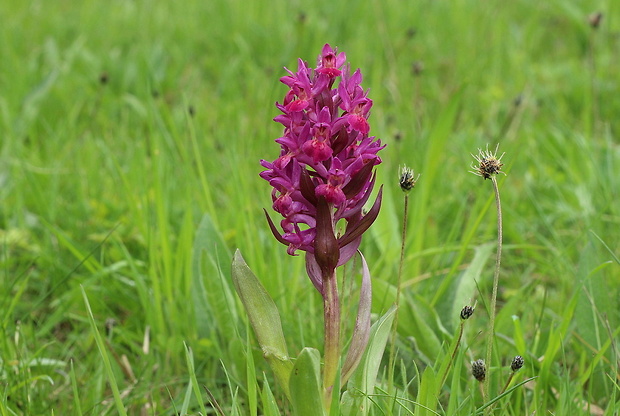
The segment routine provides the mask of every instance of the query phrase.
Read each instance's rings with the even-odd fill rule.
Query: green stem
[[[338,292],[336,275],[335,270],[331,276],[327,276],[323,281],[324,297],[324,364],[323,383],[324,389],[325,409],[329,409],[331,404],[332,392],[337,374],[338,370],[340,353],[340,309]]]
[[[493,185],[495,196],[497,211],[497,228],[498,232],[497,243],[498,244],[493,282],[492,299],[491,297],[489,327],[487,332],[487,343],[486,358],[485,362],[487,367],[487,375],[484,382],[483,391],[485,397],[489,397],[490,375],[492,352],[495,330],[496,305],[499,280],[500,265],[502,248],[502,217],[500,197],[497,181],[495,176],[491,176],[491,180]],[[485,414],[489,414],[490,410],[489,406],[485,411]]]

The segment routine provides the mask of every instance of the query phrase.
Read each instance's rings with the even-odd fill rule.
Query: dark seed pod
[[[515,372],[522,368],[524,364],[524,358],[518,355],[514,357],[511,364],[511,369],[514,373]]]
[[[464,307],[463,308],[460,313],[460,317],[462,320],[466,320],[470,318],[473,315],[475,308],[471,306],[468,305]]]
[[[481,382],[485,380],[486,374],[486,366],[484,360],[480,359],[477,360],[473,362],[472,363],[472,374],[476,380],[480,381]]]

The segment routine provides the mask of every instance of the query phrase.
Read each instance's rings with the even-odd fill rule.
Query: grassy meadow
[[[373,320],[385,313],[394,302],[400,255],[403,197],[398,182],[398,167],[406,164],[422,175],[410,198],[393,382],[400,398],[396,404],[386,397],[389,369],[386,349],[369,413],[375,415],[474,415],[483,405],[478,383],[470,374],[471,361],[483,358],[496,246],[497,225],[492,184],[468,172],[478,149],[499,147],[506,175],[498,176],[503,208],[503,246],[493,363],[489,371],[492,392],[498,393],[509,377],[512,357],[522,355],[526,365],[513,377],[512,386],[533,377],[494,404],[493,415],[618,415],[620,404],[620,5],[616,0],[485,1],[400,1],[334,2],[209,0],[180,2],[139,0],[83,1],[4,0],[0,10],[0,415],[262,415],[293,414],[259,349],[229,275],[232,254],[237,247],[277,304],[290,354],[295,357],[305,345],[323,349],[322,299],[306,275],[303,256],[291,257],[270,232],[262,209],[271,207],[270,185],[259,177],[259,159],[275,160],[282,128],[272,120],[287,89],[278,79],[301,58],[313,65],[325,42],[340,48],[354,69],[360,67],[373,104],[370,132],[385,143],[376,183],[384,185],[382,210],[361,244],[373,281]],[[458,327],[461,307],[475,303],[450,375],[431,409],[420,406],[423,370],[445,365]],[[354,311],[355,301],[345,297],[344,310]],[[346,283],[345,291],[354,291],[356,283]],[[597,27],[593,13],[603,13]]]

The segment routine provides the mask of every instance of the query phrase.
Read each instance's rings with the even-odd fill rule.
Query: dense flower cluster
[[[326,44],[318,58],[317,68],[309,68],[307,63],[300,59],[297,72],[288,71],[289,75],[282,77],[280,81],[290,88],[282,103],[276,103],[276,107],[284,113],[273,119],[284,126],[283,136],[275,140],[281,147],[280,156],[273,162],[262,160],[261,165],[267,169],[259,175],[272,185],[273,209],[284,217],[280,223],[282,234],[268,217],[271,229],[278,240],[288,246],[287,252],[292,255],[299,249],[307,253],[308,270],[315,285],[320,291],[316,266],[332,268],[345,263],[352,257],[359,246],[362,234],[376,218],[380,203],[380,196],[366,215],[361,210],[369,198],[375,181],[372,168],[382,161],[376,153],[383,148],[380,141],[368,135],[370,129],[368,118],[372,103],[361,86],[362,75],[358,68],[352,75],[344,53],[339,53]],[[340,225],[345,229],[338,232]]]

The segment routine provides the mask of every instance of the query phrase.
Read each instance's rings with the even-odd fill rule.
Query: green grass
[[[370,131],[386,143],[377,181],[385,184],[382,212],[361,245],[373,277],[373,312],[384,314],[392,304],[398,267],[403,197],[397,183],[398,165],[407,164],[423,175],[411,196],[395,381],[400,397],[393,414],[424,414],[411,402],[423,396],[439,414],[470,415],[483,405],[476,381],[469,375],[469,362],[482,357],[493,270],[495,223],[492,186],[467,172],[476,149],[499,142],[507,175],[499,177],[504,215],[504,242],[491,390],[494,398],[507,378],[511,358],[520,353],[527,362],[512,384],[536,377],[496,403],[494,414],[615,415],[620,409],[620,261],[620,85],[617,59],[620,54],[620,6],[614,1],[419,1],[405,7],[401,1],[335,2],[149,1],[55,2],[7,0],[0,7],[0,415],[26,414],[83,415],[118,414],[121,402],[128,414],[160,415],[214,413],[215,401],[226,415],[276,414],[275,405],[290,411],[257,346],[230,278],[231,253],[237,248],[274,299],[281,316],[289,351],[294,357],[306,346],[322,348],[322,301],[306,276],[302,257],[289,257],[271,235],[261,210],[271,205],[269,185],[258,177],[260,158],[274,160],[281,128],[271,121],[287,88],[277,80],[301,58],[313,63],[324,42],[339,47],[362,72],[374,103]],[[430,395],[458,328],[458,312],[469,300],[479,302],[475,315],[466,324],[463,344],[439,401]],[[394,400],[384,395],[387,358],[381,368],[371,414],[384,415]],[[595,31],[588,24],[588,14],[603,11],[602,25]]]

